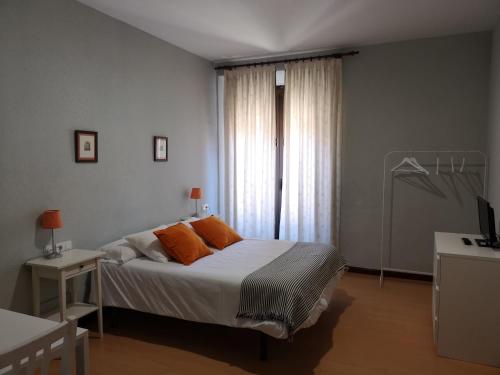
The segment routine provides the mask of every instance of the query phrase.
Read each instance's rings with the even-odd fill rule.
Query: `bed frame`
[[[262,332],[259,332],[260,341],[259,344],[259,357],[261,361],[267,361],[268,359],[268,340],[269,336]]]
[[[259,335],[259,359],[262,361],[267,361],[269,358],[269,340],[270,336],[260,331],[256,331]],[[111,327],[117,327],[119,318],[119,311],[122,310],[134,311],[139,312],[135,310],[131,310],[123,308],[110,306],[105,306],[104,309],[106,315],[111,315],[109,320],[111,323]],[[176,319],[175,317],[170,319]]]

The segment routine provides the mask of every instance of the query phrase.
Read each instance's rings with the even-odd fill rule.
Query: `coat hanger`
[[[422,173],[428,175],[429,175],[429,171],[421,166],[418,162],[415,157],[405,157],[400,163],[391,170],[392,172],[413,173]]]
[[[462,163],[459,170],[460,173],[463,173],[464,168],[466,160],[464,156],[462,159]]]

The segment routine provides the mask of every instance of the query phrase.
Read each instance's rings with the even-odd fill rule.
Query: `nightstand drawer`
[[[89,272],[96,269],[96,265],[95,260],[92,260],[92,261],[75,265],[70,267],[65,270],[65,277],[68,278],[72,277],[78,274]]]

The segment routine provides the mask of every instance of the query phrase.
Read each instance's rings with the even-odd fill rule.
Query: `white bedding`
[[[211,255],[198,260],[190,266],[185,266],[175,262],[161,263],[144,258],[134,259],[122,265],[106,262],[102,262],[102,292],[104,305],[125,308],[193,321],[256,329],[276,338],[287,339],[287,331],[281,323],[268,321],[262,322],[236,318],[239,306],[240,286],[245,277],[271,261],[291,248],[296,242],[277,240],[243,240]],[[321,297],[312,310],[309,318],[300,328],[312,326],[328,306],[332,293],[341,275],[340,273],[328,283]]]

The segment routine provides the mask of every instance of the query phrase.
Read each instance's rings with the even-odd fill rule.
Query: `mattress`
[[[287,329],[281,322],[271,321],[259,321],[236,318],[239,306],[240,286],[245,277],[273,260],[291,248],[296,242],[279,240],[257,240],[249,239],[241,241],[211,255],[203,258],[188,266],[173,262],[163,263],[155,262],[143,257],[134,259],[122,265],[108,262],[102,262],[102,296],[104,306],[113,306],[198,322],[218,324],[232,327],[247,328],[257,330],[279,339],[287,339]],[[342,274],[341,272],[332,278],[323,291],[322,295],[311,310],[308,318],[299,329],[314,325],[321,314],[328,306],[332,294]]]

